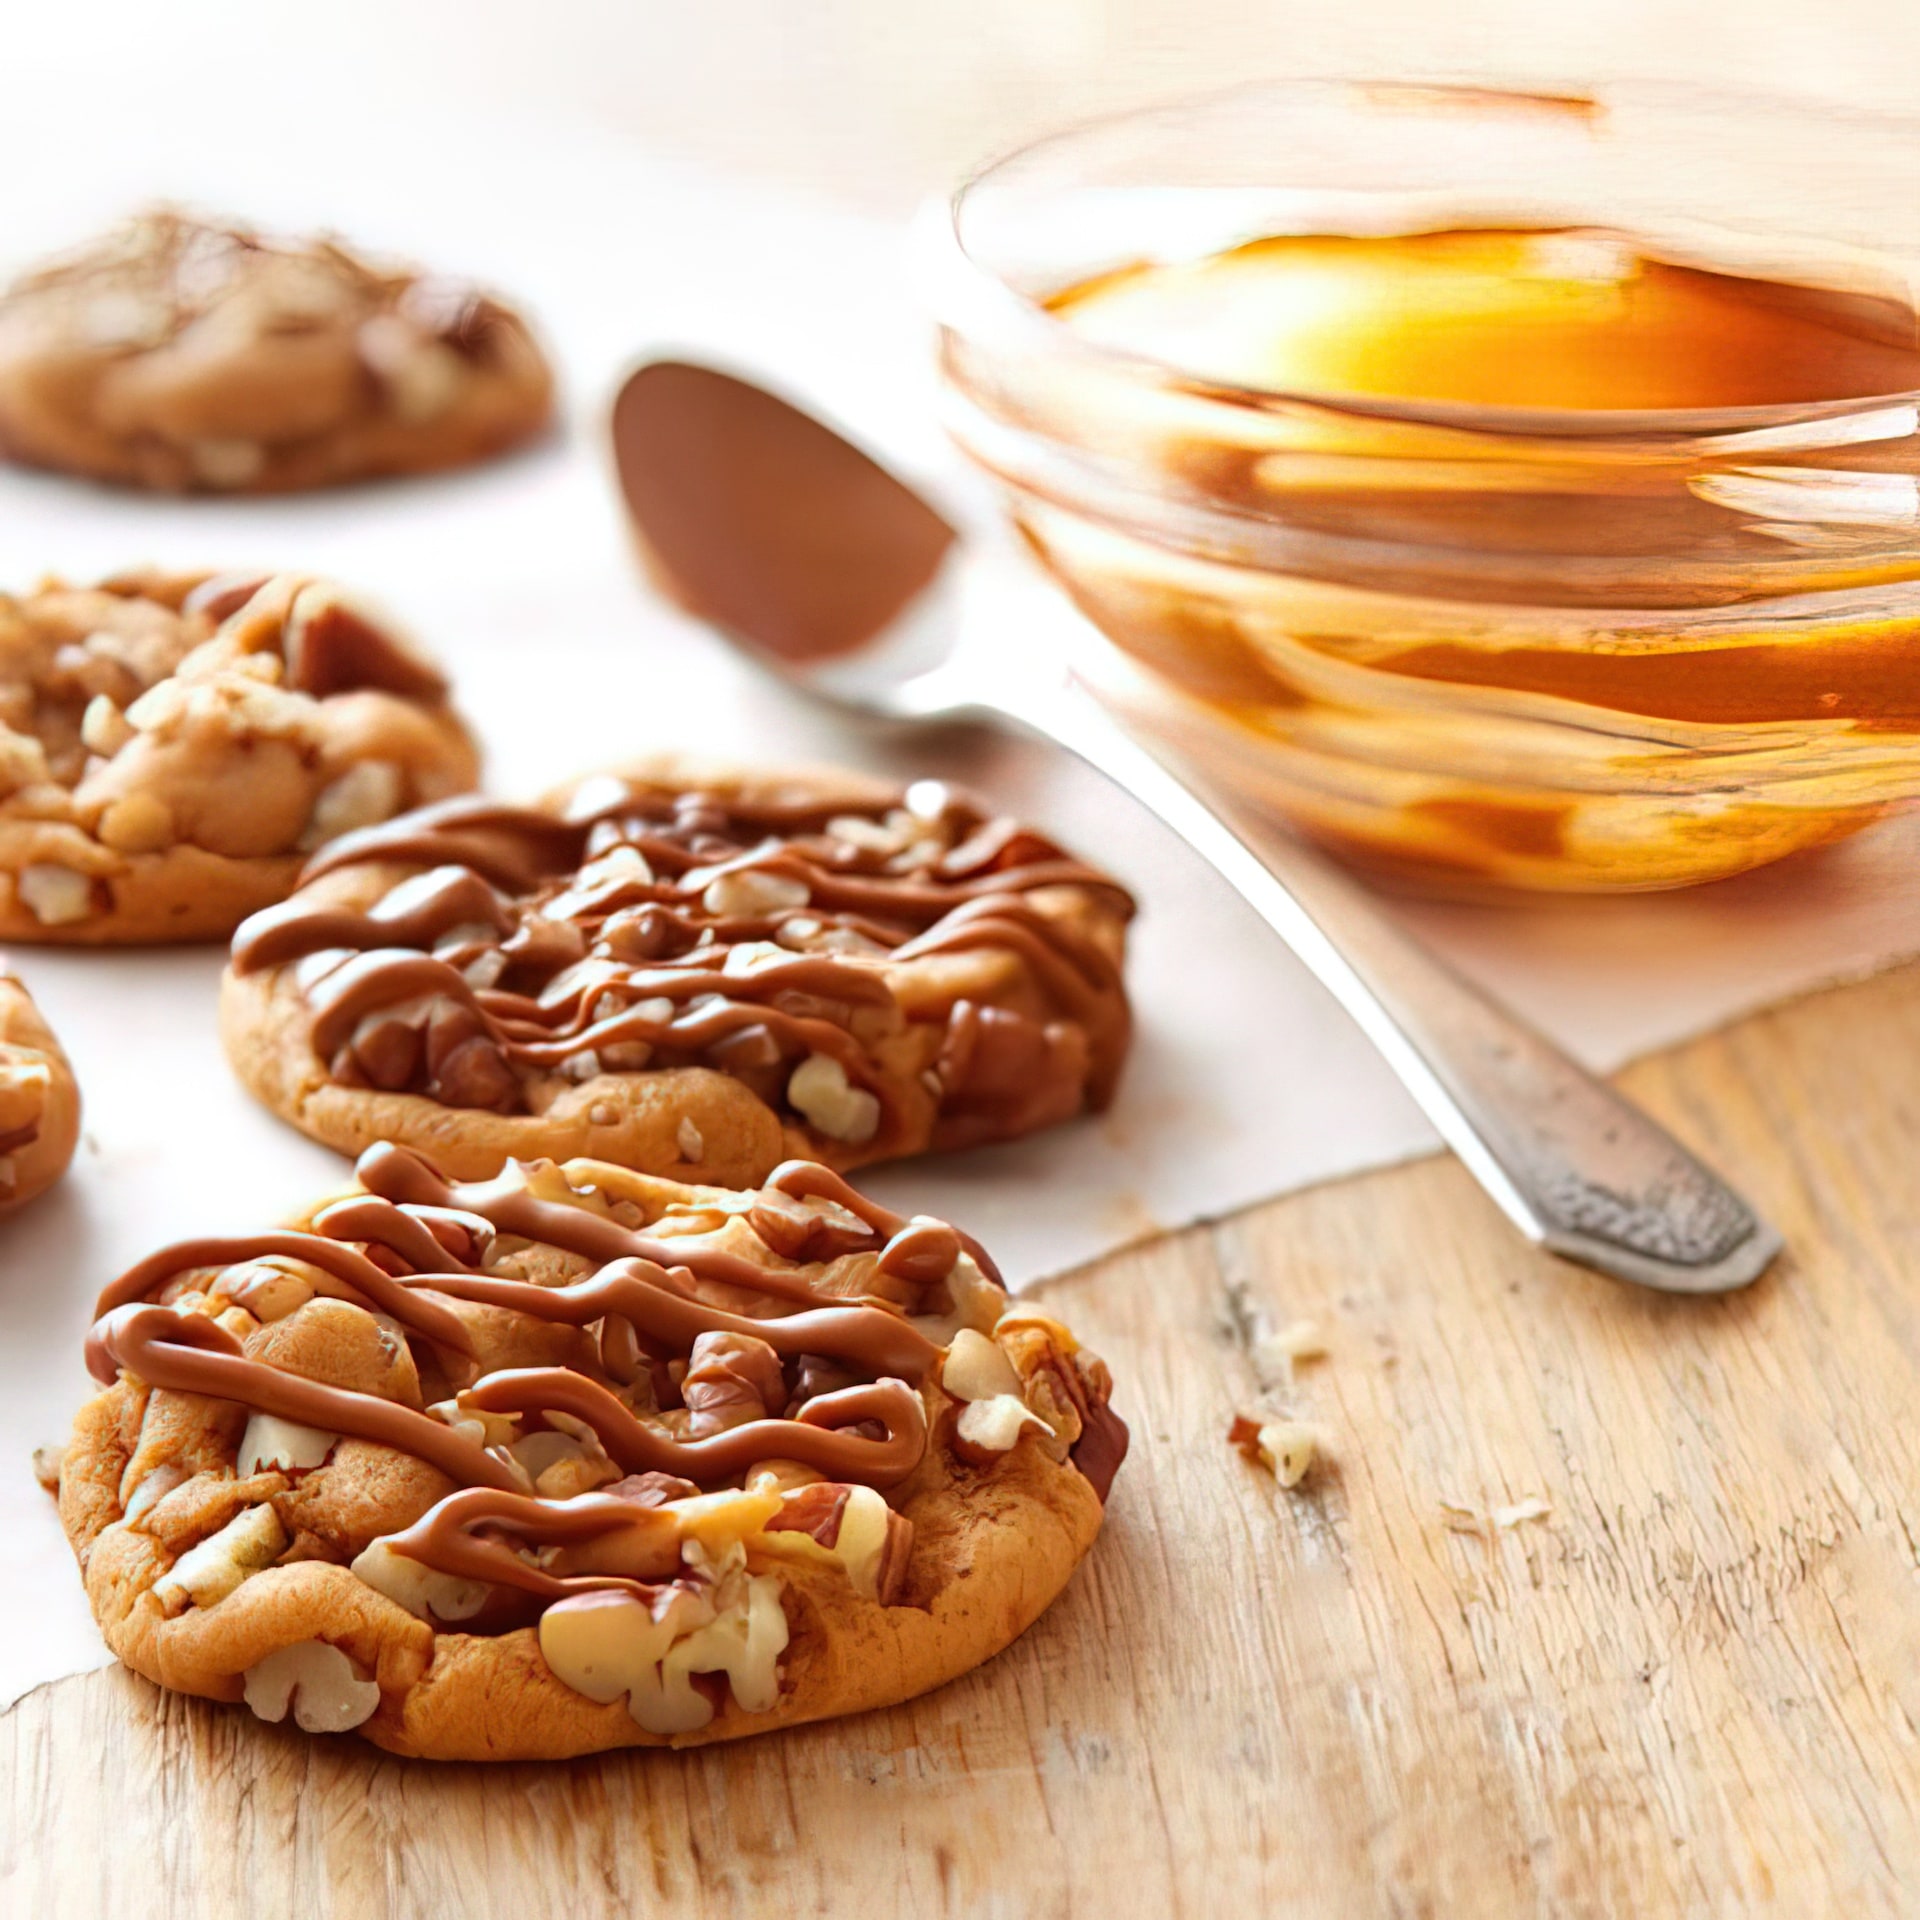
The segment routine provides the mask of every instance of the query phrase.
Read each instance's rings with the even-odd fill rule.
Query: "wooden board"
[[[1593,1279],[1520,1248],[1456,1165],[1438,1160],[1313,1191],[1118,1258],[1057,1285],[1058,1309],[1110,1358],[1138,1441],[1101,1544],[1063,1602],[1010,1655],[910,1707],[727,1750],[492,1770],[405,1764],[164,1695],[116,1671],[66,1681],[28,1697],[0,1725],[0,1911],[13,1915],[586,1916],[604,1914],[1264,1915],[1910,1911],[1920,1895],[1920,1187],[1920,968],[1763,1016],[1628,1074],[1629,1087],[1755,1194],[1789,1236],[1793,1256],[1749,1295],[1714,1304],[1664,1300]],[[1227,1420],[1265,1384],[1331,1434],[1331,1463],[1289,1494],[1223,1445]],[[1332,1350],[1292,1383],[1261,1380],[1250,1336],[1300,1317],[1318,1321]],[[1487,1516],[1538,1494],[1551,1516],[1500,1528]]]

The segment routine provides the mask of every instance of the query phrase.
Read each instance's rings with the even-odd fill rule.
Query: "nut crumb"
[[[82,741],[90,751],[109,759],[134,736],[134,730],[119,707],[109,695],[101,693],[93,696],[82,714],[80,732]]]
[[[1324,1358],[1328,1348],[1316,1322],[1301,1318],[1257,1341],[1255,1357],[1264,1363],[1290,1369],[1299,1362]]]
[[[811,891],[805,883],[790,876],[748,867],[731,869],[714,878],[702,892],[702,906],[711,914],[727,917],[759,917],[807,906]]]
[[[41,924],[49,926],[70,924],[90,917],[93,911],[92,883],[89,877],[56,863],[31,863],[21,870],[16,881],[17,894]]]
[[[1496,1508],[1491,1516],[1496,1530],[1507,1531],[1519,1525],[1548,1518],[1552,1511],[1550,1502],[1542,1495],[1529,1495],[1514,1503]]]
[[[38,1483],[50,1494],[58,1495],[64,1448],[59,1446],[42,1446],[34,1450],[32,1457],[33,1472]]]
[[[872,1139],[878,1128],[881,1112],[878,1098],[864,1088],[853,1087],[841,1062],[829,1055],[812,1053],[791,1073],[786,1094],[793,1107],[819,1132],[836,1141],[863,1144]]]
[[[1472,1535],[1487,1543],[1496,1532],[1505,1532],[1523,1524],[1548,1518],[1552,1512],[1551,1503],[1542,1495],[1529,1495],[1514,1503],[1493,1508],[1490,1512],[1454,1502],[1442,1501],[1440,1507],[1443,1524],[1452,1532]]]
[[[309,821],[298,843],[302,850],[313,850],[341,834],[380,822],[401,810],[405,795],[403,770],[388,761],[373,759],[356,762],[321,791],[314,802]]]
[[[705,1147],[703,1137],[698,1128],[690,1118],[683,1116],[678,1123],[676,1142],[682,1157],[689,1162],[698,1162],[704,1157]]]
[[[1263,1420],[1255,1416],[1237,1415],[1228,1432],[1228,1440],[1248,1458],[1271,1472],[1282,1488],[1291,1489],[1301,1482],[1318,1458],[1318,1438],[1314,1429],[1302,1422],[1282,1419]]]

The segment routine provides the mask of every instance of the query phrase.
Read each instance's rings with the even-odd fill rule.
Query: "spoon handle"
[[[1363,1029],[1453,1150],[1522,1233],[1550,1251],[1623,1280],[1674,1293],[1705,1294],[1735,1290],[1758,1278],[1781,1248],[1781,1238],[1744,1199],[1646,1115],[1415,942],[1352,879],[1302,843],[1271,834],[1250,842],[1158,758],[1085,697],[1063,688],[1055,696],[1023,697],[1008,717],[1069,749],[1139,800],[1232,884]]]

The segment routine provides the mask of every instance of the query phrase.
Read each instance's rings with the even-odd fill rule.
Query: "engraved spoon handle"
[[[1173,771],[1081,694],[1023,687],[1018,702],[980,701],[1069,749],[1143,803],[1229,881],[1358,1023],[1474,1177],[1527,1237],[1553,1252],[1618,1278],[1669,1292],[1703,1294],[1734,1290],[1755,1280],[1781,1248],[1780,1236],[1739,1195],[1649,1117],[1446,966],[1389,919],[1360,886],[1304,844],[1271,836],[1251,844]]]

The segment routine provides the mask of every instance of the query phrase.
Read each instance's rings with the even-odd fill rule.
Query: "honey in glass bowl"
[[[1902,123],[1850,130],[1767,106],[1629,94],[1597,105],[1443,90],[1312,86],[1254,90],[1062,137],[983,175],[957,202],[941,323],[950,428],[1002,487],[1027,541],[1114,647],[1089,666],[1099,689],[1218,778],[1365,863],[1452,889],[1643,889],[1716,878],[1845,835],[1920,795],[1920,343],[1908,263],[1920,258],[1920,137]]]

